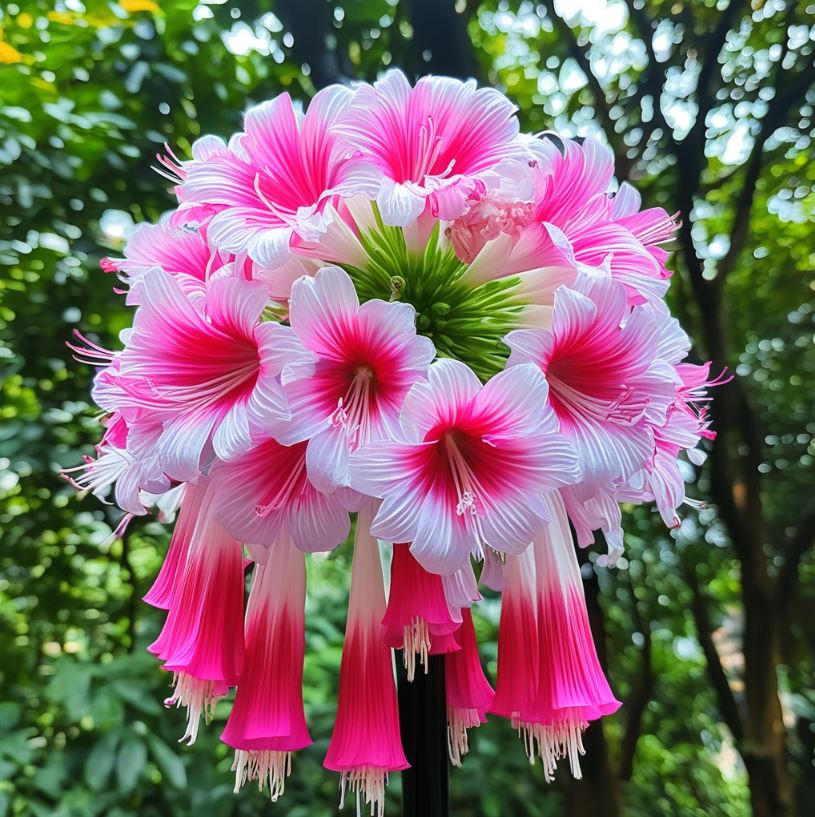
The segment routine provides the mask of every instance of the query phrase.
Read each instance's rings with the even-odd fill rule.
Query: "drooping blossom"
[[[182,552],[169,556],[179,560],[172,588],[156,594],[168,613],[162,632],[148,649],[162,661],[165,669],[173,674],[174,693],[164,704],[187,708],[187,729],[182,739],[192,743],[196,740],[201,714],[210,719],[217,699],[238,682],[243,662],[243,632],[244,588],[242,547],[214,518],[210,510],[213,489],[210,483],[203,498],[193,500],[192,509],[198,511],[195,521],[184,518],[184,525],[194,524],[189,542],[181,545]],[[186,538],[189,528],[180,532]]]
[[[336,127],[352,93],[339,85],[319,91],[303,116],[299,115],[287,93],[252,108],[245,115],[244,131],[200,161],[187,164],[178,192],[180,200],[187,205],[192,202],[209,205],[218,210],[208,223],[208,236],[215,246],[232,253],[247,253],[258,265],[273,267],[284,263],[289,255],[289,244],[294,231],[308,235],[319,233],[321,212],[335,190],[348,177],[350,154],[337,143]]]
[[[391,439],[398,431],[399,410],[410,386],[426,377],[427,368],[435,353],[430,340],[416,335],[414,309],[406,304],[371,300],[361,306],[350,277],[338,267],[325,267],[314,276],[301,278],[292,289],[289,316],[292,333],[303,346],[302,362],[286,366],[283,372],[283,387],[293,419],[283,433],[286,440],[309,439],[306,460],[310,479],[319,489],[327,493],[350,484],[348,461],[350,453],[373,441]]]
[[[467,196],[479,186],[481,176],[494,168],[503,160],[524,155],[523,143],[518,140],[518,125],[514,107],[504,96],[492,89],[478,89],[474,81],[462,82],[448,77],[422,77],[413,88],[401,71],[391,70],[372,85],[359,85],[337,130],[342,140],[360,156],[352,162],[344,188],[363,191],[376,201],[385,224],[404,226],[416,220],[428,205],[433,215],[449,221],[464,211]]]
[[[480,661],[471,611],[465,607],[461,612],[462,622],[456,636],[460,646],[459,650],[448,652],[445,656],[445,676],[448,731],[448,745],[451,762],[454,766],[460,765],[462,756],[469,752],[468,730],[486,722],[486,712],[493,703],[495,692],[485,677]]]
[[[305,645],[304,618],[306,579],[304,556],[283,530],[269,555],[274,560],[255,564],[247,611],[245,660],[232,709],[221,739],[236,750],[233,769],[236,773],[235,791],[247,782],[257,780],[261,791],[267,783],[272,802],[284,793],[285,781],[291,770],[291,754],[312,743],[306,724],[302,693],[302,680]]]
[[[391,585],[386,612],[382,619],[382,637],[387,646],[403,650],[403,660],[408,680],[414,679],[417,657],[427,673],[429,655],[447,653],[460,647],[454,636],[461,623],[461,616],[450,604],[446,596],[441,576],[424,569],[412,554],[409,545],[404,543],[394,543],[391,567]]]
[[[367,500],[359,512],[355,538],[348,612],[340,675],[336,720],[324,764],[326,768],[340,773],[343,803],[346,786],[371,809],[371,814],[381,815],[384,810],[384,791],[389,773],[407,768],[408,764],[402,748],[391,649],[383,640],[380,628],[386,605],[383,577],[377,541],[369,532],[374,510],[373,501]]]
[[[252,434],[263,436],[282,426],[290,417],[277,377],[287,353],[277,323],[257,323],[267,299],[262,284],[227,278],[211,282],[202,309],[190,300],[172,276],[157,268],[146,273],[139,285],[141,303],[122,355],[117,379],[124,394],[122,406],[143,408],[163,421],[163,431],[157,444],[163,470],[174,479],[195,482],[208,446],[222,459],[228,459],[250,448]]]
[[[536,579],[535,593],[537,600],[535,612],[536,646],[528,645],[535,653],[536,683],[530,699],[512,714],[513,724],[523,735],[530,761],[540,756],[547,781],[552,780],[558,759],[568,758],[572,774],[577,780],[581,777],[579,758],[584,752],[580,735],[590,721],[614,712],[622,705],[614,697],[599,663],[590,628],[581,577],[564,504],[556,492],[546,497],[552,511],[553,521],[538,533],[533,544]]]
[[[372,533],[391,542],[411,542],[411,552],[426,569],[440,573],[456,571],[472,555],[482,558],[486,552],[517,553],[525,549],[537,528],[548,518],[542,494],[578,479],[578,463],[570,447],[557,432],[556,421],[547,401],[547,383],[534,366],[516,366],[499,374],[483,386],[470,369],[459,362],[445,359],[433,363],[429,371],[429,382],[415,385],[405,398],[401,418],[402,437],[394,442],[371,443],[351,456],[351,484],[358,491],[384,499],[372,525]]]

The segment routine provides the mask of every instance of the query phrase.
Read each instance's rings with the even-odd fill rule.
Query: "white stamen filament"
[[[457,432],[452,431],[447,433],[444,439],[451,474],[456,490],[458,498],[456,513],[464,519],[465,525],[473,537],[475,544],[475,551],[479,556],[483,556],[483,551],[486,541],[481,521],[484,514],[486,492],[458,447],[455,437]]]
[[[383,817],[385,805],[385,788],[388,782],[388,774],[386,770],[378,767],[364,766],[348,771],[342,771],[340,778],[340,800],[339,807],[343,809],[345,802],[346,787],[356,795],[356,811],[357,817],[361,815],[360,794],[365,804],[370,807],[370,817]]]
[[[412,682],[415,676],[416,656],[419,655],[419,661],[427,674],[428,670],[428,657],[431,644],[427,621],[422,617],[417,615],[403,630],[403,663],[406,670],[407,681]]]
[[[174,688],[173,695],[164,702],[165,707],[185,707],[187,711],[187,728],[179,742],[186,742],[188,746],[193,744],[197,738],[200,720],[202,713],[207,724],[212,720],[218,698],[214,691],[216,682],[198,679],[184,672],[178,672],[173,675],[172,684]]]
[[[232,768],[236,774],[234,792],[238,793],[241,787],[246,783],[254,780],[258,780],[258,789],[262,792],[268,780],[270,799],[275,802],[284,794],[286,777],[291,775],[291,759],[292,753],[288,751],[264,750],[236,750]]]
[[[452,766],[460,766],[462,757],[469,752],[468,738],[468,729],[480,726],[481,720],[476,709],[464,709],[447,706],[448,730],[448,752]]]
[[[288,505],[305,469],[305,457],[301,457],[297,465],[291,472],[284,483],[272,499],[271,501],[263,505],[256,505],[255,512],[258,516],[263,517]]]
[[[589,722],[564,721],[551,724],[521,722],[513,716],[513,726],[517,728],[522,739],[530,764],[534,765],[535,757],[540,757],[543,765],[545,782],[549,783],[553,782],[558,760],[568,758],[571,774],[577,780],[583,779],[578,757],[586,753],[582,741],[582,731],[587,728]]]
[[[331,424],[345,428],[350,451],[356,450],[360,443],[367,438],[370,424],[369,409],[374,383],[374,374],[369,366],[359,366],[345,394],[338,399],[337,408],[331,416]]]

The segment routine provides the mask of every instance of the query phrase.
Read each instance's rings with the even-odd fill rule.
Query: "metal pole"
[[[402,743],[410,768],[401,773],[402,783],[403,817],[449,817],[447,727],[445,692],[444,655],[429,656],[427,674],[418,663],[414,680],[408,683],[401,661],[397,660],[398,674],[398,698]]]

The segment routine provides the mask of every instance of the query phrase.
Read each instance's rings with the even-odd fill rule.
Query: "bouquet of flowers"
[[[138,227],[119,258],[103,260],[103,270],[117,273],[134,320],[114,352],[81,337],[73,347],[79,358],[98,366],[92,396],[105,415],[96,455],[67,475],[82,490],[113,497],[128,519],[151,511],[178,515],[166,560],[145,601],[166,611],[165,627],[150,648],[173,678],[169,704],[186,708],[189,743],[217,701],[237,688],[222,740],[235,749],[236,787],[251,779],[280,796],[294,753],[310,743],[302,697],[307,553],[334,549],[355,532],[350,594],[336,721],[324,765],[375,812],[382,812],[387,773],[407,767],[400,737],[391,649],[401,650],[409,680],[436,654],[444,654],[450,755],[455,765],[468,750],[467,733],[490,713],[509,719],[550,780],[560,757],[580,776],[581,732],[590,721],[618,709],[592,644],[576,551],[602,530],[612,564],[622,550],[620,503],[654,502],[667,525],[678,525],[677,509],[686,499],[678,455],[700,462],[699,439],[712,437],[704,406],[709,367],[683,363],[691,344],[663,302],[670,278],[664,244],[673,237],[677,221],[660,208],[640,210],[640,197],[628,183],[613,188],[613,156],[598,141],[521,133],[513,105],[498,91],[438,76],[411,83],[393,70],[376,83],[323,89],[301,113],[285,93],[248,111],[242,131],[227,142],[209,135],[194,142],[191,158],[158,157],[179,204],[157,224]],[[495,690],[481,670],[471,612],[481,584],[503,593]],[[383,580],[382,554],[390,560],[389,594]]]

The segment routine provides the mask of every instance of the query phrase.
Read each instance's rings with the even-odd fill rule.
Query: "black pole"
[[[410,768],[401,773],[402,783],[403,817],[449,817],[447,729],[445,690],[444,655],[429,656],[428,672],[417,662],[414,681],[408,683],[402,662],[397,659],[398,677],[398,698],[402,743]]]

